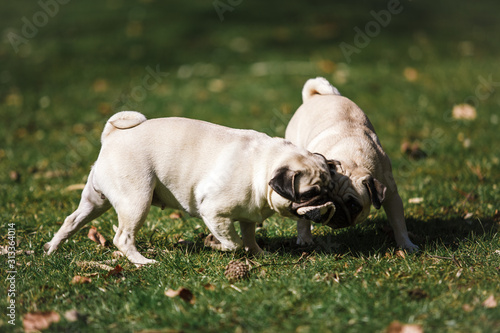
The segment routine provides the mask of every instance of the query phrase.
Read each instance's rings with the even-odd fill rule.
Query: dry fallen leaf
[[[323,59],[321,60],[319,60],[316,64],[318,68],[322,71],[326,73],[333,73],[337,67],[335,63],[329,60]]]
[[[92,226],[90,229],[88,234],[88,238],[100,245],[105,246],[106,242],[106,239],[98,232],[96,227]]]
[[[407,324],[403,324],[397,321],[394,321],[387,327],[386,332],[389,333],[424,333],[423,329],[421,325]]]
[[[497,306],[497,302],[494,297],[493,295],[490,295],[482,304],[483,307],[488,308],[496,308]]]
[[[418,78],[419,73],[418,72],[415,68],[411,67],[406,67],[404,70],[403,74],[407,81],[412,82],[416,81]]]
[[[397,250],[395,254],[396,256],[397,257],[401,257],[399,258],[405,259],[405,252],[402,250]]]
[[[411,150],[410,157],[416,160],[423,159],[427,157],[427,153],[422,149],[419,143],[413,143]]]
[[[465,214],[463,218],[464,220],[471,219],[474,215],[474,214],[470,212],[466,214]]]
[[[19,181],[21,177],[19,172],[13,170],[9,172],[9,178],[13,181],[17,182]]]
[[[212,284],[208,283],[204,285],[204,289],[211,291],[214,291],[215,290],[215,286]]]
[[[28,313],[23,317],[23,325],[25,332],[36,332],[42,330],[47,329],[52,323],[60,321],[60,316],[57,312],[51,311],[44,312],[40,312]]]
[[[462,309],[466,312],[471,312],[475,309],[470,305],[468,304],[464,304],[462,307]]]
[[[165,295],[168,297],[172,297],[170,298],[177,297],[179,295],[178,290],[174,290],[169,288],[169,289],[165,291]]]
[[[119,264],[117,265],[110,271],[108,273],[106,276],[107,277],[111,276],[115,276],[120,275],[123,270],[123,269]]]
[[[222,92],[226,86],[223,80],[219,79],[213,79],[211,80],[210,80],[207,87],[210,92],[217,93]]]
[[[195,297],[189,289],[182,287],[181,286],[178,290],[169,289],[165,291],[165,296],[173,298],[178,296],[179,297],[186,302],[191,304],[195,304]]]
[[[181,239],[178,240],[177,245],[187,247],[194,246],[195,243],[193,241],[185,240],[181,238]]]
[[[98,93],[102,92],[106,92],[108,89],[108,82],[106,79],[98,78],[100,79],[96,79],[93,84],[93,88],[94,92]]]
[[[178,212],[174,212],[170,214],[169,217],[171,219],[179,219],[181,218],[181,214]]]
[[[104,102],[102,102],[98,104],[98,110],[101,114],[106,116],[107,115],[111,115],[109,114],[113,113],[113,108],[111,104]]]
[[[82,284],[91,283],[92,281],[92,279],[88,277],[77,275],[75,276],[74,276],[71,282],[73,284]]]
[[[191,291],[185,288],[183,288],[180,290],[179,297],[182,299],[187,302],[191,304],[194,304],[195,302],[195,298]]]
[[[475,107],[472,106],[468,104],[459,104],[454,106],[452,112],[452,116],[454,119],[471,120],[472,120],[476,119],[477,115],[477,111],[476,111]]]
[[[18,107],[23,105],[23,96],[17,92],[12,92],[6,96],[5,101],[6,105],[11,106],[16,106]]]
[[[76,310],[74,308],[73,310],[69,310],[64,313],[64,318],[69,322],[75,322],[80,318],[83,316]]]
[[[495,222],[500,222],[500,210],[496,210],[493,216],[494,217],[492,217]]]
[[[424,290],[420,288],[416,288],[408,291],[408,296],[409,294],[410,298],[418,300],[427,298],[429,297],[428,293]]]
[[[422,159],[427,157],[427,153],[421,148],[421,144],[418,141],[412,142],[405,140],[401,145],[400,147],[401,153],[407,156],[411,159],[417,160]]]

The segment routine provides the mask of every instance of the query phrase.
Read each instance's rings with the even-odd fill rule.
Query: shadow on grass
[[[397,248],[394,238],[386,220],[378,219],[366,224],[348,228],[334,230],[323,226],[315,227],[313,231],[314,244],[310,246],[302,246],[296,245],[296,236],[287,236],[281,237],[269,236],[266,228],[259,229],[256,236],[258,244],[267,252],[280,255],[286,255],[299,258],[305,252],[310,253],[314,252],[328,255],[341,256],[363,257],[390,252]],[[493,238],[498,233],[500,224],[498,218],[474,219],[466,220],[459,218],[444,219],[440,218],[435,218],[424,221],[418,219],[408,218],[407,223],[411,240],[423,250],[433,252],[445,248],[454,252],[464,242],[486,237]],[[161,238],[147,241],[144,238],[138,242],[139,251],[153,258],[164,252],[176,251],[180,250],[192,254],[209,253],[215,250],[204,245],[205,234],[201,233],[187,241],[170,242]],[[234,252],[220,252],[232,257],[246,257],[247,253],[242,250]]]
[[[302,246],[296,245],[296,237],[286,237],[258,238],[259,245],[269,252],[283,254],[287,253],[299,257],[305,252],[313,252],[335,255],[349,255],[355,257],[367,256],[375,254],[383,254],[397,248],[392,232],[386,221],[378,220],[366,225],[362,225],[349,228],[332,230],[326,227],[320,227],[313,232],[314,245],[308,246]],[[469,220],[456,218],[452,219],[435,218],[427,221],[423,221],[416,219],[408,219],[407,224],[412,241],[419,246],[422,250],[433,251],[444,248],[454,251],[464,242],[480,238],[489,237],[493,238],[499,231],[500,224],[498,219],[493,218]]]

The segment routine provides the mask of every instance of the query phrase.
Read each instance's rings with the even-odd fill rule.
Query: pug
[[[118,225],[113,243],[130,261],[138,266],[155,262],[139,253],[135,244],[136,234],[145,221],[151,205],[185,210],[189,214],[203,219],[209,230],[220,242],[211,246],[221,250],[235,250],[243,247],[254,255],[264,254],[255,239],[255,225],[276,212],[282,215],[296,218],[306,217],[320,223],[328,223],[335,212],[335,207],[328,192],[332,182],[329,167],[324,157],[299,148],[282,138],[273,138],[252,130],[233,129],[197,120],[181,118],[163,118],[147,120],[145,116],[135,111],[123,111],[112,116],[106,124],[101,137],[102,146],[97,160],[91,169],[77,209],[65,219],[64,224],[44,248],[49,256],[67,239],[83,226],[113,207],[118,214]],[[236,220],[240,222],[242,239],[238,235],[233,224]]]
[[[336,207],[335,215],[329,225],[341,228],[354,225],[366,220],[372,205],[377,209],[384,208],[393,231],[398,246],[414,252],[419,248],[409,239],[404,216],[403,204],[393,177],[390,159],[384,151],[372,125],[362,110],[353,102],[339,93],[326,79],[320,77],[306,81],[302,93],[303,103],[294,114],[286,129],[285,138],[300,147],[322,154],[335,165],[335,171],[332,175],[335,186],[332,199]],[[311,223],[305,219],[300,219],[298,223],[298,237],[297,244],[302,245],[312,244]]]

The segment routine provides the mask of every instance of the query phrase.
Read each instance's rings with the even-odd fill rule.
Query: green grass
[[[489,308],[481,305],[491,295],[500,302],[500,240],[499,236],[500,166],[498,139],[500,69],[498,65],[500,22],[495,18],[500,6],[493,0],[479,3],[458,2],[402,1],[403,10],[347,64],[339,47],[340,42],[354,44],[354,27],[364,28],[373,18],[369,12],[387,9],[387,1],[362,1],[353,6],[349,1],[265,4],[243,1],[220,21],[210,1],[134,1],[68,2],[16,54],[8,40],[9,31],[20,33],[24,16],[30,20],[41,9],[37,3],[7,2],[0,13],[0,140],[0,245],[7,245],[9,224],[15,223],[17,249],[35,252],[16,255],[16,327],[7,323],[7,280],[0,282],[0,331],[22,332],[22,317],[29,312],[78,310],[82,317],[74,323],[62,318],[47,331],[137,331],[149,329],[219,332],[384,332],[392,321],[421,325],[425,332],[500,332],[500,306]],[[77,266],[82,261],[110,261],[115,246],[98,247],[87,238],[87,228],[75,235],[52,256],[44,256],[42,248],[78,204],[80,191],[66,191],[69,185],[83,183],[99,151],[100,131],[112,113],[125,109],[136,109],[151,118],[172,115],[196,118],[235,127],[254,129],[282,137],[289,118],[301,102],[300,92],[306,79],[323,75],[366,111],[392,161],[395,177],[404,202],[408,227],[421,252],[398,257],[394,241],[385,233],[386,215],[374,209],[366,225],[334,231],[320,226],[314,229],[316,245],[308,248],[295,247],[295,222],[274,215],[257,234],[258,243],[271,255],[257,260],[248,280],[231,283],[224,277],[224,267],[233,259],[245,260],[245,252],[223,253],[203,248],[203,236],[209,232],[200,220],[183,215],[181,219],[169,218],[172,211],[153,208],[138,237],[139,250],[161,263],[140,269],[119,258],[123,276],[107,276],[107,271]],[[473,101],[478,115],[472,122],[450,118],[453,105]],[[92,223],[110,242],[117,215],[111,210]],[[418,142],[428,157],[413,161],[399,151],[404,141]],[[189,288],[196,298],[193,305],[164,295],[166,289]],[[152,89],[143,89],[148,67],[166,73]],[[74,275],[93,275],[91,284],[71,285]],[[419,73],[416,81],[408,81],[402,73],[411,66]],[[2,272],[9,271],[5,254],[0,262]],[[423,203],[409,204],[409,198],[423,197]]]

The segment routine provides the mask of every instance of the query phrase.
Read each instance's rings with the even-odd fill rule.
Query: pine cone
[[[231,281],[243,279],[248,278],[249,272],[249,267],[247,264],[237,261],[231,260],[226,267],[224,275]]]

